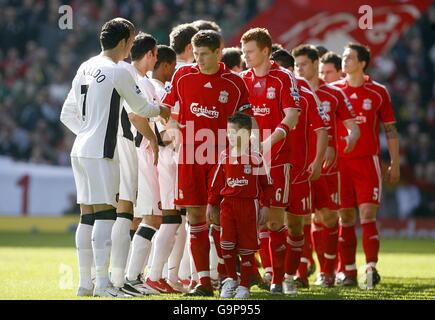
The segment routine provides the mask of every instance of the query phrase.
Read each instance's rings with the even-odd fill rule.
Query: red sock
[[[304,243],[300,260],[300,263],[297,270],[297,276],[300,278],[304,279],[304,280],[308,278],[308,264],[311,263],[310,260],[310,256],[312,256],[312,252],[311,237],[310,238],[311,230],[311,224],[304,225],[304,242]]]
[[[274,284],[281,284],[283,280],[284,276],[284,264],[286,253],[286,239],[287,229],[284,225],[279,231],[270,231],[270,244],[271,262],[273,271],[272,282]]]
[[[226,273],[227,277],[234,279],[232,280],[237,280],[238,278],[236,270],[236,253],[235,249],[231,250],[222,249],[222,252],[225,265]]]
[[[322,239],[322,233],[324,229],[324,228],[323,224],[314,222],[312,222],[311,235],[312,244],[313,250],[317,252],[316,253],[319,263],[320,268],[320,272],[323,272],[324,256],[324,247]]]
[[[337,255],[338,233],[338,223],[333,227],[329,228],[325,227],[322,233],[322,239],[325,245],[324,260],[324,268],[323,272],[329,276],[333,276],[336,260]]]
[[[211,225],[211,234],[213,238],[218,258],[218,262],[217,269],[219,277],[219,279],[222,279],[226,277],[226,270],[224,262],[222,255],[220,243],[220,235],[221,227],[218,225],[213,225],[215,224]]]
[[[366,259],[366,263],[375,262],[375,264],[378,260],[378,255],[380,244],[379,236],[375,220],[370,222],[364,223],[361,224],[362,230],[362,241],[363,247],[365,254]]]
[[[303,248],[304,244],[304,240],[305,236],[304,235],[298,236],[293,236],[289,234],[287,240],[287,245],[285,267],[285,273],[288,275],[295,275],[297,270],[300,263]]]
[[[240,269],[240,279],[241,277],[240,285],[249,288],[250,286],[250,279],[252,272],[252,268],[254,264],[255,266],[255,260],[254,253],[249,253],[251,254],[244,255],[246,254],[240,255],[241,260]]]
[[[335,269],[337,273],[342,272],[344,272],[343,256],[342,247],[342,239],[340,236],[340,226],[339,228],[339,234],[337,246],[337,257],[335,267]]]
[[[356,251],[357,243],[355,227],[354,225],[348,226],[344,226],[340,223],[340,236],[342,239],[341,245],[342,251],[342,268],[344,273],[349,277],[356,278],[357,273],[355,261],[356,259]]]
[[[208,228],[206,222],[195,224],[190,224],[190,237],[191,235],[190,243],[191,251],[197,273],[198,273],[199,281],[200,284],[211,288],[211,284],[209,264],[209,259],[210,243],[208,235]]]
[[[266,226],[260,230],[259,239],[260,237],[260,248],[259,252],[262,266],[265,271],[266,272],[271,269],[270,250],[269,251],[270,234],[269,230]]]

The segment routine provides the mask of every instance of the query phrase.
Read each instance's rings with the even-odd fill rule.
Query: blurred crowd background
[[[160,43],[169,44],[168,34],[173,26],[200,18],[214,20],[221,26],[224,38],[228,40],[248,21],[259,12],[268,8],[273,0],[155,0],[141,1],[137,0],[119,1],[114,0],[72,1],[62,1],[62,4],[71,4],[74,13],[73,30],[61,30],[58,26],[60,1],[17,0],[0,0],[0,156],[9,156],[17,161],[66,166],[70,164],[69,153],[75,137],[59,122],[60,110],[79,64],[89,57],[99,53],[98,35],[103,23],[113,17],[121,16],[131,20],[138,29],[154,35]],[[383,202],[380,215],[386,217],[435,216],[435,115],[435,27],[435,4],[410,28],[403,33],[391,49],[373,61],[369,73],[372,78],[387,86],[391,94],[400,136],[402,176],[400,185],[395,187],[385,186]],[[382,154],[384,159],[389,159],[386,144],[383,139]]]

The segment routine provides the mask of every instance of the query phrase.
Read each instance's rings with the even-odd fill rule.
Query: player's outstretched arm
[[[162,113],[163,118],[169,118],[169,112],[166,107],[162,107],[155,103],[149,100],[140,90],[130,73],[125,69],[120,67],[115,69],[114,85],[119,94],[126,100],[129,106],[134,113],[142,117],[146,118],[157,117]]]
[[[394,123],[388,123],[384,125],[387,142],[387,146],[390,156],[391,162],[387,172],[386,178],[391,184],[395,184],[399,182],[400,178],[400,172],[399,149],[399,143],[397,129]]]

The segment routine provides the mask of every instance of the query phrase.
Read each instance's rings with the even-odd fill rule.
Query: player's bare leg
[[[286,247],[287,229],[284,223],[285,211],[283,208],[271,207],[269,213],[269,222],[268,220],[269,236],[270,238],[269,243],[271,263],[273,272],[270,290],[271,294],[282,294],[282,283],[284,279],[284,268],[286,252]]]
[[[376,218],[378,207],[379,206],[371,203],[364,203],[359,206],[359,212],[362,231],[362,239],[363,249],[365,254],[367,269],[366,268],[367,281],[367,288],[372,288],[380,282],[380,277],[376,269],[376,265],[378,260],[378,256],[380,244],[380,240],[379,235],[376,224]]]
[[[125,272],[131,240],[130,233],[130,229],[133,218],[133,202],[119,199],[118,203],[117,212],[117,218],[113,226],[111,236],[112,241],[111,258],[111,280],[114,286],[121,289],[124,285],[125,279]]]
[[[92,246],[94,258],[96,274],[96,279],[94,291],[94,295],[99,295],[109,286],[109,278],[108,271],[110,259],[111,245],[111,234],[113,225],[116,219],[116,210],[113,206],[105,204],[99,204],[97,205],[93,205],[93,209],[95,220],[92,232]]]
[[[208,235],[208,228],[206,220],[206,206],[201,206],[197,207],[187,207],[187,218],[190,225],[190,245],[193,258],[198,275],[199,281],[199,285],[186,295],[213,296],[213,291],[211,283],[209,265],[209,259],[210,243]]]
[[[343,279],[338,279],[337,284],[350,287],[358,285],[357,284],[356,252],[357,242],[355,227],[356,217],[356,208],[348,208],[346,209],[340,209],[339,212],[340,219],[339,228],[339,239],[341,247],[342,254],[341,269],[344,275]]]
[[[287,294],[293,295],[297,293],[297,288],[296,283],[293,281],[301,259],[302,251],[304,244],[304,216],[287,213],[287,221],[288,231],[287,248],[285,260],[285,276],[283,292]]]
[[[334,283],[334,272],[335,264],[337,256],[338,236],[338,215],[337,211],[333,211],[323,207],[320,211],[323,226],[322,237],[321,241],[323,242],[324,246],[324,254],[323,265],[321,271],[325,274],[321,284],[322,287],[332,287]]]
[[[79,282],[77,296],[93,296],[93,286],[91,269],[93,265],[92,236],[92,231],[94,223],[93,207],[89,205],[80,204],[80,212],[81,210],[80,222],[77,228],[75,237],[77,252],[79,271]]]

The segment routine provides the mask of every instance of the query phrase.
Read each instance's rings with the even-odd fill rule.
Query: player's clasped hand
[[[160,116],[166,120],[168,120],[170,118],[171,112],[169,108],[165,106],[160,106]]]

